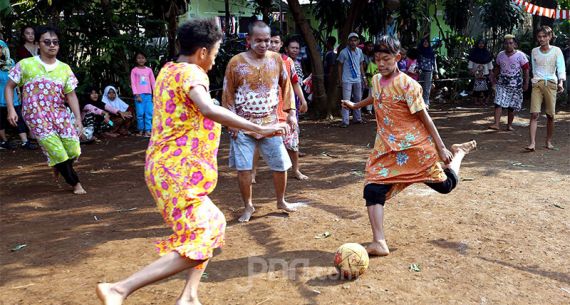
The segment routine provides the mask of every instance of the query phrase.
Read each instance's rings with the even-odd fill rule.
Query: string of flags
[[[567,20],[570,19],[570,10],[556,9],[550,8],[546,8],[535,5],[526,1],[520,0],[512,0],[516,5],[520,6],[528,13],[538,16],[542,16],[555,19],[563,19]]]

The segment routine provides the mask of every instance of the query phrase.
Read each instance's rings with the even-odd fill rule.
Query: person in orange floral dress
[[[214,104],[208,92],[209,80],[206,72],[212,68],[223,35],[213,20],[192,20],[182,25],[178,31],[178,38],[181,49],[177,61],[168,63],[164,66],[157,77],[154,98],[154,115],[152,133],[146,155],[145,176],[147,185],[165,221],[173,229],[173,234],[167,239],[157,243],[158,252],[162,257],[125,279],[114,283],[104,283],[97,285],[96,293],[104,305],[121,305],[126,297],[138,289],[187,269],[187,283],[175,304],[179,305],[200,304],[197,293],[200,280],[208,261],[213,255],[213,250],[223,245],[226,222],[223,214],[208,197],[217,184],[217,155],[221,128],[220,123],[233,128],[246,130],[267,136],[280,136],[289,131],[286,124],[260,126],[239,117],[230,111]]]
[[[383,226],[384,202],[413,183],[423,182],[433,189],[441,193],[449,193],[455,188],[459,180],[458,176],[461,163],[465,155],[477,147],[475,141],[452,145],[450,152],[446,147],[429,115],[422,97],[422,88],[415,80],[398,70],[397,63],[401,58],[399,40],[388,36],[382,36],[379,43],[380,60],[378,69],[380,73],[375,75],[372,80],[371,95],[358,103],[342,100],[343,108],[358,109],[373,103],[377,122],[377,132],[374,147],[366,165],[364,196],[373,233],[373,242],[366,248],[369,254],[382,256],[390,254],[386,243]],[[446,163],[442,168],[440,161]]]

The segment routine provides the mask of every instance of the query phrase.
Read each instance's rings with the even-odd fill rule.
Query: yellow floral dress
[[[441,166],[439,157],[433,140],[427,129],[417,114],[426,107],[422,97],[422,87],[408,75],[401,73],[382,87],[383,80],[381,74],[376,74],[371,80],[371,94],[374,99],[374,107],[377,124],[377,132],[373,151],[370,155],[366,165],[366,183],[389,184],[393,185],[386,197],[386,201],[411,184],[419,182],[441,182],[446,180],[446,176]]]
[[[212,256],[213,250],[223,245],[226,222],[224,215],[212,202],[207,195],[213,191],[217,182],[217,156],[221,126],[213,121],[203,116],[196,104],[189,97],[189,91],[197,86],[202,86],[208,90],[209,80],[206,72],[197,65],[171,62],[165,65],[157,76],[154,98],[154,112],[152,134],[146,154],[145,177],[147,185],[165,221],[175,232],[167,239],[156,243],[160,256],[175,250],[181,255],[193,260],[206,260]]]

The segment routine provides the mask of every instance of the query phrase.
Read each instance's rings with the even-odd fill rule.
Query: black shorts
[[[392,188],[392,184],[376,184],[372,183],[368,184],[364,187],[363,197],[366,201],[366,206],[371,206],[377,204],[384,205],[386,200],[386,196]],[[438,192],[444,194],[450,193],[458,184],[459,178],[453,170],[447,168],[443,170],[447,177],[445,181],[441,182],[431,183],[424,183],[428,186]]]

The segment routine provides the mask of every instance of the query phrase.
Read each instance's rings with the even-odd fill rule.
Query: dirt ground
[[[250,223],[237,223],[241,207],[235,172],[227,168],[228,136],[223,137],[219,156],[220,180],[212,198],[228,219],[227,246],[209,264],[200,289],[202,304],[563,304],[570,303],[570,106],[563,107],[558,111],[555,141],[558,150],[539,149],[534,153],[523,153],[522,148],[527,142],[527,110],[517,119],[515,132],[492,132],[485,128],[491,121],[491,107],[477,108],[467,106],[440,108],[436,105],[431,113],[446,143],[462,142],[475,138],[480,148],[465,159],[458,188],[449,195],[439,195],[422,184],[411,187],[386,204],[386,232],[392,252],[388,257],[372,258],[367,272],[355,281],[337,280],[332,262],[334,250],[343,243],[354,242],[365,244],[372,239],[362,195],[364,165],[373,141],[375,122],[340,129],[327,122],[303,121],[302,126],[302,150],[308,155],[301,159],[303,171],[312,179],[307,182],[289,180],[287,196],[289,201],[300,202],[300,212],[289,215],[276,211],[270,172],[263,166],[254,189],[254,203],[259,209]],[[99,144],[86,146],[77,168],[88,195],[74,197],[63,183],[56,185],[40,151],[1,152],[0,201],[0,304],[98,304],[93,290],[97,282],[119,280],[156,259],[153,242],[170,234],[155,206],[144,183],[143,170],[146,139],[131,137],[107,140]],[[184,284],[184,275],[180,274],[135,292],[125,304],[173,304]],[[540,118],[538,144],[543,144],[545,119]],[[410,271],[410,264],[420,264],[420,272]],[[328,238],[314,238],[325,232],[331,232]],[[12,251],[23,243],[27,247]]]

